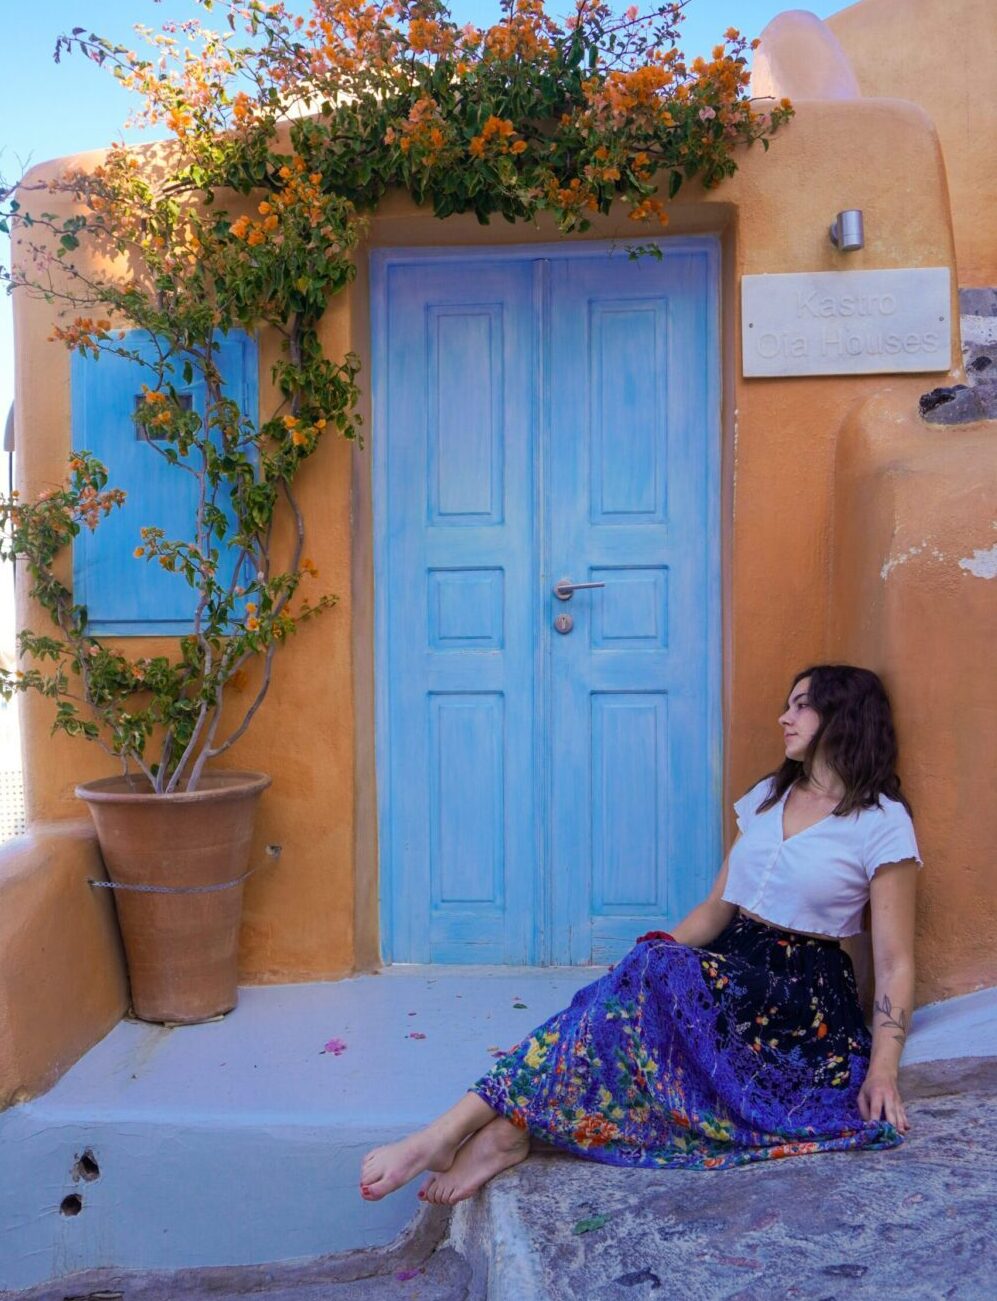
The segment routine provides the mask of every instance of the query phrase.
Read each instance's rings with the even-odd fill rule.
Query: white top
[[[911,819],[903,805],[882,795],[879,807],[858,810],[845,816],[831,814],[787,839],[783,838],[783,811],[789,791],[775,804],[759,815],[756,809],[772,790],[772,778],[765,778],[733,805],[742,835],[729,854],[728,877],[722,899],[739,905],[776,926],[838,938],[861,933],[862,910],[869,898],[869,883],[879,865],[912,859],[921,862]]]

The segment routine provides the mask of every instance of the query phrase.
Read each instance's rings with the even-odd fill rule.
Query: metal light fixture
[[[842,252],[858,250],[864,247],[863,213],[858,209],[850,209],[839,212],[830,227],[830,240]]]

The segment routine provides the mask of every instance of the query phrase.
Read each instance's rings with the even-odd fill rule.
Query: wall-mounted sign
[[[742,351],[744,377],[947,371],[951,364],[950,331],[950,271],[944,267],[865,271],[748,275],[742,277]]]

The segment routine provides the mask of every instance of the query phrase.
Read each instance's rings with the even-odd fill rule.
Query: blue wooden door
[[[674,921],[700,898],[719,864],[717,444],[715,257],[712,241],[668,241],[661,261],[630,261],[601,247],[529,250],[466,258],[385,252],[374,258],[376,537],[379,828],[384,953],[392,961],[582,963],[612,961],[645,929]],[[551,589],[561,579],[598,584],[559,601]]]
[[[535,348],[531,266],[527,263],[417,263],[383,266],[382,357],[375,438],[385,472],[380,506],[384,558],[375,579],[384,616],[380,619],[382,718],[379,740],[380,847],[386,948],[395,960],[521,963],[535,960],[534,925],[537,865],[534,719],[536,622],[533,484]]]
[[[550,268],[549,321],[551,392],[549,423],[550,575],[545,598],[554,632],[549,641],[551,803],[549,865],[553,956],[558,962],[610,962],[631,947],[638,933],[676,921],[702,898],[718,866],[716,669],[719,658],[716,525],[712,512],[714,453],[718,432],[712,376],[717,364],[711,319],[713,270],[707,249],[667,252],[661,262],[612,258],[553,261]],[[583,588],[562,602],[549,589],[561,578],[603,586]],[[553,622],[562,613],[573,619],[572,631],[559,635]]]

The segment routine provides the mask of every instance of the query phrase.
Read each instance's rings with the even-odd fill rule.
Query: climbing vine
[[[558,23],[539,0],[503,0],[501,20],[486,30],[457,25],[441,0],[312,0],[307,17],[259,0],[198,0],[203,11],[222,20],[217,31],[197,21],[138,28],[143,53],[78,27],[58,39],[54,57],[83,56],[106,70],[138,98],[133,123],[168,129],[169,143],[138,149],[115,143],[97,166],[1,187],[0,225],[15,241],[14,265],[2,273],[15,291],[43,295],[58,308],[52,339],[93,359],[115,352],[145,367],[146,381],[135,419],[151,450],[198,481],[197,506],[187,538],[171,539],[151,524],[136,538],[135,559],[182,575],[191,588],[191,630],[174,655],[134,656],[88,632],[87,614],[60,576],[60,558],[75,537],[123,503],[104,466],[85,449],[74,452],[65,483],[32,499],[0,498],[3,556],[26,563],[34,596],[54,619],[55,636],[20,633],[20,648],[31,668],[0,673],[0,693],[38,690],[56,701],[55,729],[95,740],[126,765],[134,762],[157,793],[196,788],[205,765],[239,740],[267,693],[276,646],[336,598],[310,589],[318,573],[305,552],[305,523],[295,490],[296,475],[330,431],[359,440],[357,357],[326,357],[318,337],[327,302],[352,281],[366,220],[389,191],[403,190],[441,219],[459,213],[523,223],[547,214],[565,236],[586,231],[598,214],[624,210],[636,235],[667,224],[667,202],[693,177],[709,189],[735,172],[738,149],[769,138],[793,113],[788,100],[761,108],[747,97],[749,42],[730,27],[708,57],[686,61],[678,45],[684,2],[616,13],[598,0],[578,0],[571,18]],[[230,331],[270,328],[283,343],[273,373],[279,404],[269,413],[239,411],[219,366],[218,341]],[[191,411],[179,391],[197,377],[207,396],[202,412]],[[224,688],[246,699],[223,734]],[[279,544],[284,517],[291,521],[289,548]]]

